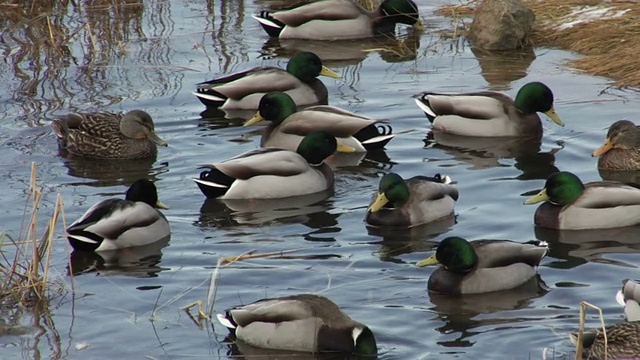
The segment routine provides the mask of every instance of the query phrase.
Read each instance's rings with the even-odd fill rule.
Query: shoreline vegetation
[[[640,0],[612,0],[607,2],[592,0],[522,0],[537,16],[529,39],[530,44],[538,47],[543,46],[555,47],[579,53],[582,57],[568,61],[570,67],[590,75],[607,77],[613,80],[618,87],[640,87],[640,57],[637,55],[640,49]],[[475,9],[481,0],[471,0],[463,3],[447,5],[436,10],[441,15],[454,18],[472,18]],[[461,22],[467,31],[471,22]]]

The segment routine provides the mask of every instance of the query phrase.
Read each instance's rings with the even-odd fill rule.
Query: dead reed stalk
[[[51,254],[56,224],[60,215],[64,215],[61,195],[57,197],[54,210],[41,237],[38,239],[37,228],[38,211],[43,192],[37,185],[36,163],[32,163],[30,188],[23,216],[23,226],[27,219],[26,233],[22,235],[23,229],[17,241],[7,234],[0,235],[0,306],[11,306],[32,307],[48,301],[52,294],[52,290],[48,287],[51,283],[49,274]]]

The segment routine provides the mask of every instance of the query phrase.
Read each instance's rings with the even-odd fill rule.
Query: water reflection
[[[478,61],[481,69],[481,74],[486,81],[491,85],[489,89],[493,91],[503,91],[511,89],[511,83],[527,76],[529,66],[536,58],[533,48],[529,47],[521,50],[494,52],[488,51],[475,47],[470,48]]]
[[[61,149],[61,156],[69,156],[63,159],[63,163],[68,169],[68,174],[73,177],[92,180],[89,182],[71,183],[71,185],[86,185],[98,187],[118,186],[121,185],[128,186],[137,180],[144,178],[156,183],[158,175],[169,171],[168,162],[160,163],[153,167],[155,159],[123,160],[112,160],[104,159],[98,160],[72,156]]]
[[[270,38],[264,44],[261,51],[264,57],[282,57],[289,58],[299,52],[307,51],[317,54],[325,65],[334,68],[360,64],[370,53],[376,52],[386,63],[395,63],[415,60],[418,56],[418,50],[420,46],[420,34],[412,29],[409,33],[398,37],[390,36],[379,36],[374,38],[354,40],[330,41],[332,42],[307,40]]]
[[[454,214],[443,219],[430,223],[405,229],[394,228],[374,227],[367,225],[367,230],[369,235],[381,237],[382,241],[377,243],[380,247],[378,254],[380,260],[395,263],[403,263],[404,261],[398,258],[400,255],[418,252],[426,252],[434,250],[437,246],[437,242],[430,240],[450,231],[456,223],[456,218]]]
[[[477,315],[496,313],[533,307],[533,300],[543,296],[549,291],[539,275],[517,288],[509,290],[482,294],[466,295],[458,297],[446,296],[435,294],[429,292],[429,297],[434,306],[432,309],[436,312],[439,320],[445,323],[435,329],[441,333],[456,337],[454,340],[441,342],[438,343],[445,347],[471,347],[476,342],[471,339],[476,335],[485,331],[475,330],[485,326],[496,325],[503,329],[513,326],[521,326],[521,319],[516,317],[508,317],[503,314],[497,314],[493,317],[483,315],[481,319],[474,319]]]
[[[503,159],[515,159],[514,167],[523,172],[516,178],[521,180],[540,179],[546,179],[552,174],[559,171],[555,164],[555,154],[562,149],[561,147],[553,149],[547,152],[540,152],[541,139],[535,138],[495,137],[475,137],[463,136],[436,131],[429,131],[424,141],[427,147],[439,148],[459,161],[468,164],[472,170],[508,166],[499,162]]]
[[[252,359],[258,360],[267,359],[273,360],[280,359],[313,360],[334,360],[357,359],[357,357],[341,353],[332,353],[314,354],[280,350],[265,349],[252,346],[240,341],[236,340],[234,335],[230,335],[222,342],[227,344],[228,348],[227,354],[233,358],[240,357],[247,360]],[[375,359],[375,357],[367,357],[367,359]]]
[[[168,18],[170,2],[153,2],[145,5],[140,1],[117,0],[106,3],[100,2],[83,3],[70,10],[68,1],[45,2],[41,1],[25,2],[21,5],[3,7],[0,13],[0,50],[5,56],[6,70],[0,76],[7,86],[5,93],[11,96],[8,108],[4,113],[30,125],[42,118],[53,118],[52,112],[63,108],[67,111],[90,110],[85,106],[90,105],[91,110],[119,103],[126,99],[136,99],[151,93],[152,97],[177,93],[183,75],[171,66],[172,54],[169,35],[173,34],[173,22]],[[145,15],[152,24],[153,28],[143,28]],[[154,67],[154,71],[145,71],[150,67]]]
[[[629,227],[606,229],[574,230],[557,230],[538,227],[534,228],[536,238],[548,242],[550,246],[549,256],[558,260],[547,263],[550,267],[566,269],[573,268],[588,262],[596,262],[628,267],[637,265],[624,263],[614,260],[605,258],[601,255],[612,253],[640,253],[640,241],[637,240],[640,233],[640,226]]]
[[[331,208],[330,202],[325,200],[333,194],[333,190],[313,194],[279,199],[254,199],[248,200],[242,199],[234,200],[206,199],[201,206],[199,219],[194,225],[205,228],[223,228],[241,225],[262,225],[269,222],[290,223],[300,223],[314,229],[320,229],[336,225],[338,214],[330,214],[326,211]]]
[[[70,264],[67,269],[70,274],[77,275],[96,272],[100,275],[105,276],[121,275],[140,278],[157,277],[159,272],[167,269],[159,266],[162,256],[162,249],[169,244],[170,235],[158,241],[148,245],[115,250],[111,251],[91,252],[73,251],[71,255]]]

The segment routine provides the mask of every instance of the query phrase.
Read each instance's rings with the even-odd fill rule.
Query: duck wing
[[[430,121],[437,116],[450,115],[454,115],[472,120],[489,120],[503,116],[508,113],[508,107],[512,106],[514,102],[512,98],[504,94],[490,91],[458,94],[426,93],[419,94],[416,100],[417,105],[429,116]]]
[[[480,240],[471,242],[478,256],[478,263],[477,268],[495,268],[508,266],[513,264],[522,263],[526,264],[532,267],[536,267],[547,253],[549,249],[547,243],[543,241],[531,241],[524,243],[502,240]]]
[[[617,208],[623,206],[633,206],[640,205],[640,189],[614,181],[599,181],[597,182],[591,182],[585,185],[585,191],[569,206],[590,209],[598,209]]]
[[[161,216],[158,211],[146,203],[140,202],[136,202],[120,199],[107,199],[97,203],[87,210],[83,216],[74,222],[67,228],[67,232],[70,236],[82,241],[87,241],[86,238],[91,238],[90,234],[94,234],[107,239],[116,239],[123,233],[133,228],[148,226],[159,220]]]
[[[258,67],[198,84],[195,95],[197,96],[208,95],[219,99],[217,101],[223,101],[229,98],[238,100],[252,94],[276,91],[284,92],[295,88],[301,86],[301,81],[297,78],[283,69],[275,67]]]
[[[320,130],[329,132],[336,137],[347,137],[355,135],[364,128],[371,125],[382,121],[363,116],[332,106],[324,106],[314,106],[295,113],[288,117],[283,123],[278,126],[278,131],[288,134],[303,136],[311,132]]]
[[[285,10],[268,13],[263,12],[260,17],[270,17],[285,25],[295,27],[299,26],[311,20],[327,20],[329,21],[354,19],[362,15],[367,13],[363,8],[357,5],[353,1],[347,0],[325,0],[299,6]]]
[[[257,176],[263,175],[282,176],[284,177],[297,175],[305,172],[309,170],[310,166],[306,160],[296,152],[275,148],[261,148],[244,153],[225,161],[219,163],[200,165],[201,168],[217,169],[226,175],[235,179],[245,180]]]

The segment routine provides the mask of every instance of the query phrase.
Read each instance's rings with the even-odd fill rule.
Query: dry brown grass
[[[640,87],[640,58],[637,54],[640,50],[640,8],[637,1],[621,0],[604,3],[598,0],[522,0],[536,15],[536,20],[530,40],[535,46],[554,46],[580,53],[585,57],[570,61],[571,66],[588,74],[608,77],[614,80],[617,86],[626,87]],[[571,21],[567,16],[578,8],[589,6],[605,6],[619,11],[626,10],[624,15],[613,18],[598,18],[565,28],[561,28],[557,25]],[[449,5],[439,9],[439,13],[446,16],[461,17],[471,16],[478,0],[473,0],[467,3],[455,5]]]
[[[26,227],[16,241],[6,234],[1,234],[0,245],[0,307],[5,308],[22,307],[29,308],[38,307],[43,304],[47,304],[50,298],[64,291],[64,287],[60,286],[50,287],[55,282],[51,281],[49,272],[51,252],[56,224],[60,215],[64,217],[61,197],[58,196],[53,214],[49,219],[42,236],[38,237],[37,228],[38,211],[42,195],[41,188],[36,185],[36,166],[33,162],[29,194],[23,217],[23,228],[26,221]]]

